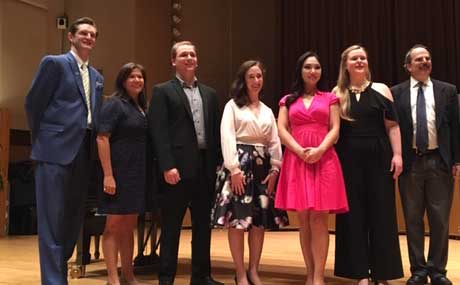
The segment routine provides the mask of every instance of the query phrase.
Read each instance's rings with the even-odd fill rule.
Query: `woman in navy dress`
[[[147,119],[145,113],[146,108],[145,87],[146,76],[143,67],[134,63],[126,63],[119,72],[116,81],[116,91],[110,98],[105,101],[102,107],[97,139],[98,149],[104,175],[104,186],[98,212],[107,216],[102,245],[108,273],[108,284],[115,285],[120,284],[117,268],[118,252],[120,255],[123,275],[129,285],[134,285],[138,284],[134,276],[132,263],[134,242],[133,237],[133,230],[137,223],[138,214],[144,212],[145,200]]]

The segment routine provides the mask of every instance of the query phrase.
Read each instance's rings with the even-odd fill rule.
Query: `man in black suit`
[[[149,111],[149,119],[150,129],[161,175],[161,199],[160,203],[162,224],[162,231],[160,241],[160,256],[159,285],[173,284],[177,268],[177,260],[181,226],[187,208],[191,210],[192,228],[192,268],[191,285],[202,285],[223,284],[212,279],[210,275],[210,213],[214,191],[216,167],[218,163],[220,138],[219,132],[220,124],[217,96],[215,90],[197,81],[196,73],[198,59],[195,46],[191,42],[183,41],[173,45],[171,52],[171,62],[176,74],[172,80],[156,85],[153,89],[153,94]]]
[[[407,52],[405,60],[405,67],[410,75],[410,79],[391,88],[399,115],[403,152],[404,170],[398,181],[406,224],[408,247],[412,275],[406,285],[421,285],[426,283],[429,275],[432,285],[451,285],[452,283],[446,276],[446,268],[448,253],[448,240],[449,220],[453,191],[453,177],[459,173],[460,149],[457,91],[454,85],[429,78],[432,70],[431,54],[424,45],[416,45]],[[428,256],[426,260],[424,254],[424,224],[423,217],[426,210],[430,229],[430,239]]]

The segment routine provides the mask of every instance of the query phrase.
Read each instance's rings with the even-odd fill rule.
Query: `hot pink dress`
[[[286,148],[280,173],[276,195],[275,207],[287,210],[303,210],[326,211],[334,213],[348,212],[348,205],[341,165],[334,147],[330,147],[323,155],[319,161],[313,164],[306,163],[295,154]],[[314,97],[308,110],[300,97],[288,109],[289,122],[292,136],[302,147],[315,147],[321,144],[329,130],[329,123],[330,105],[338,104],[339,100],[334,94],[327,92],[317,92]],[[280,100],[279,105],[284,107],[288,94]]]

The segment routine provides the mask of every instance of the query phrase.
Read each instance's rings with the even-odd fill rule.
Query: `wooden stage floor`
[[[299,244],[297,231],[282,231],[280,232],[267,232],[261,264],[260,273],[265,285],[285,284],[287,285],[304,284],[305,272]],[[40,285],[37,236],[10,236],[5,238],[0,238],[0,285]],[[227,242],[226,230],[213,230],[212,253],[213,274],[214,278],[227,284],[234,284],[233,279],[234,274]],[[183,230],[179,254],[180,262],[175,284],[182,285],[189,284],[190,260],[190,248],[191,230]],[[70,279],[69,285],[101,285],[106,284],[106,274],[104,261],[100,260],[90,264],[86,268],[86,277],[79,279]],[[460,284],[460,240],[450,240],[449,260],[447,268],[449,278],[456,284]],[[342,279],[333,276],[334,252],[334,235],[331,235],[329,255],[326,266],[326,281],[328,285],[354,284],[353,280]],[[403,285],[410,274],[407,252],[406,239],[403,234],[400,238],[405,278],[392,281],[389,284],[398,285]],[[144,284],[158,284],[157,278],[153,268],[144,268],[139,270],[137,277]]]

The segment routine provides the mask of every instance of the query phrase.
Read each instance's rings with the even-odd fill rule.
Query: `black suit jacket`
[[[460,137],[459,133],[460,129],[459,118],[459,109],[457,99],[457,90],[455,86],[451,84],[437,80],[431,79],[433,84],[433,88],[435,103],[435,110],[437,137],[440,154],[443,160],[449,168],[456,162],[460,162]],[[410,96],[410,79],[391,88],[394,98],[399,117],[399,121],[401,132],[404,172],[409,170],[414,159],[413,142],[413,122],[411,113]]]
[[[193,178],[198,175],[199,155],[200,151],[198,147],[197,138],[190,106],[186,95],[178,79],[175,78],[166,82],[154,86],[153,93],[149,110],[149,127],[161,177],[164,171],[174,168],[178,169],[182,179]],[[206,175],[211,179],[215,179],[216,169],[220,155],[220,116],[216,91],[208,86],[198,83],[198,87],[202,98],[205,124],[205,129],[207,146],[206,159]]]

